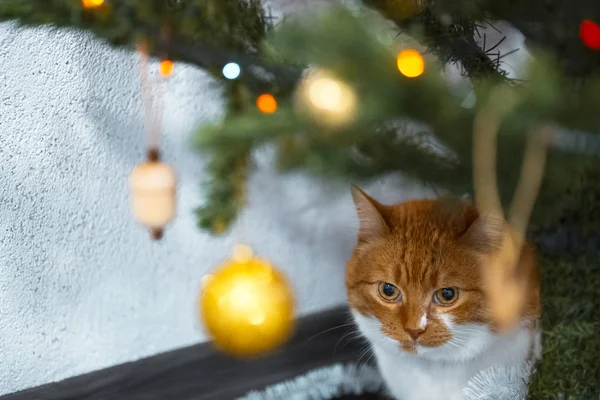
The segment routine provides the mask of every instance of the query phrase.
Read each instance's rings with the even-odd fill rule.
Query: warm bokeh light
[[[352,120],[356,111],[357,103],[357,98],[353,88],[327,71],[322,69],[316,69],[307,74],[305,78],[298,87],[297,96],[297,104],[299,111],[308,115],[313,119],[322,124],[337,126],[347,123]]]
[[[274,113],[277,109],[277,102],[275,98],[270,94],[261,94],[257,99],[256,104],[258,108],[261,112],[269,114]]]
[[[324,78],[318,78],[311,82],[308,89],[310,99],[314,106],[323,110],[336,111],[346,109],[344,91],[340,83],[332,79]]]
[[[230,354],[240,357],[253,357],[275,349],[284,343],[293,332],[295,313],[295,302],[291,286],[284,276],[266,260],[253,256],[251,247],[245,245],[239,245],[235,248],[233,258],[201,280],[200,312],[203,325],[217,347]]]
[[[159,67],[160,71],[160,74],[164,77],[168,77],[172,75],[174,66],[173,62],[170,60],[162,60]]]
[[[425,64],[424,60],[422,56],[418,51],[411,49],[407,49],[400,52],[397,57],[397,66],[400,72],[405,76],[410,78],[414,78],[419,76],[424,73],[425,68]]]
[[[88,8],[98,7],[104,4],[104,0],[82,0],[82,3],[83,7]]]
[[[600,50],[600,26],[594,22],[590,20],[583,20],[580,25],[580,35],[581,39],[586,46],[594,50]]]

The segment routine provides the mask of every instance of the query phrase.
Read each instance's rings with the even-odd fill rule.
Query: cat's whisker
[[[463,344],[461,343],[456,343],[455,341],[451,340],[445,343],[449,346],[449,350],[457,352],[461,350]]]
[[[351,323],[348,323],[340,325],[327,329],[316,334],[308,338],[304,343],[305,344],[312,340],[321,335],[332,331],[338,329],[353,325],[355,324],[353,322],[349,322]]]
[[[476,329],[470,328],[462,327],[459,332],[456,333],[462,334],[477,333],[482,332],[478,329]]]
[[[334,348],[332,356],[333,355],[335,355],[338,347],[343,340],[347,338],[347,341],[356,340],[361,338],[362,334],[357,330],[358,331],[352,331],[345,334],[338,340]]]
[[[455,343],[459,345],[468,345],[470,341],[467,339],[458,339],[454,340],[454,344]]]
[[[373,351],[370,356],[366,361],[365,363],[368,364],[375,358],[375,354]]]
[[[369,352],[372,352],[372,346],[373,345],[369,344],[366,349],[366,350],[363,351],[359,357],[359,358],[356,364],[357,366],[359,365],[361,360],[365,355],[369,354]]]

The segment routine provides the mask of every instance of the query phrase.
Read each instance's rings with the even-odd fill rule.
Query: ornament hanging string
[[[162,106],[161,102],[163,93],[163,78],[161,74],[153,85],[150,81],[151,76],[149,70],[149,59],[147,49],[147,45],[144,43],[138,46],[140,57],[140,73],[141,89],[146,129],[148,152],[148,157],[150,161],[156,161],[159,157],[159,153],[158,149],[162,124]],[[154,87],[154,94],[152,90]]]

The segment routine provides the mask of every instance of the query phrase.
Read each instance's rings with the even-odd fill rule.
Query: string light
[[[256,104],[258,109],[262,112],[267,114],[271,114],[275,112],[277,108],[277,102],[275,98],[270,94],[261,94],[257,99]]]
[[[101,6],[104,2],[104,0],[82,0],[82,3],[83,7],[88,8],[92,8]]]
[[[222,72],[225,77],[226,78],[231,80],[235,79],[239,76],[241,72],[241,68],[240,67],[237,63],[231,62],[224,66]]]
[[[413,49],[407,49],[400,52],[397,57],[397,66],[400,72],[405,76],[409,78],[414,78],[419,76],[424,73],[425,65],[424,60],[421,54],[417,51]]]
[[[328,125],[340,126],[350,121],[355,114],[357,103],[357,99],[354,89],[324,69],[317,69],[310,72],[301,83],[297,92],[297,104],[302,112],[307,113],[311,118],[315,119],[320,123]]]
[[[580,25],[580,35],[581,39],[586,46],[594,50],[600,50],[600,26],[594,22],[590,20],[583,20]]]
[[[172,61],[170,60],[163,60],[162,62],[161,60],[159,67],[160,73],[163,77],[167,77],[171,76],[173,71],[174,65]]]
[[[309,97],[314,106],[323,110],[336,111],[342,108],[345,108],[343,102],[344,98],[343,94],[343,90],[340,84],[334,80],[325,78],[317,78],[309,85],[308,92]]]

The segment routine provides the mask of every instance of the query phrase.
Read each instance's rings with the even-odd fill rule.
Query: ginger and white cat
[[[346,278],[349,303],[358,328],[371,345],[379,368],[392,395],[400,400],[459,400],[465,398],[464,390],[477,374],[494,367],[511,367],[535,362],[539,357],[539,334],[536,328],[541,311],[539,288],[539,276],[532,249],[528,244],[522,252],[520,268],[526,269],[529,280],[528,298],[521,316],[521,325],[510,332],[498,333],[488,315],[481,274],[486,258],[503,232],[479,214],[474,206],[464,203],[451,211],[442,200],[415,200],[391,206],[382,205],[354,186],[353,195],[360,222],[357,245],[348,264]]]

